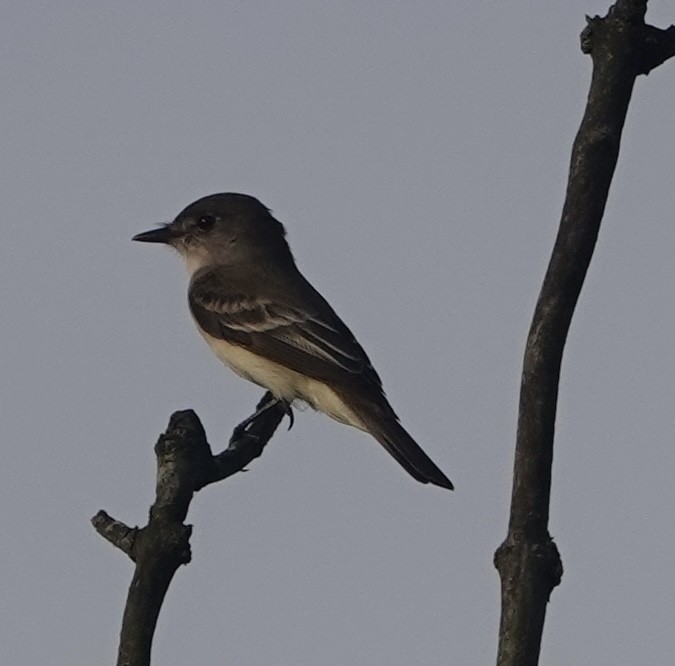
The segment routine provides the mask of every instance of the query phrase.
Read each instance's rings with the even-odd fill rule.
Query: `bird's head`
[[[284,226],[272,216],[269,209],[253,196],[235,193],[220,193],[204,197],[187,206],[173,221],[157,228],[134,236],[135,241],[162,243],[174,247],[184,258],[191,273],[206,265],[233,265],[252,262],[273,256],[279,252],[290,253],[285,238]]]

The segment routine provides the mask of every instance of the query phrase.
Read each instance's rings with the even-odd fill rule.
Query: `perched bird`
[[[201,198],[184,209],[171,223],[135,236],[132,240],[172,245],[183,257],[191,276],[188,294],[190,310],[200,332],[218,358],[241,376],[269,390],[274,397],[273,405],[280,401],[291,416],[290,404],[299,399],[338,421],[358,428],[370,434],[418,481],[453,489],[452,483],[403,428],[385,396],[380,379],[355,337],[326,301],[299,272],[285,237],[284,227],[259,200],[248,195],[233,193],[220,193]]]

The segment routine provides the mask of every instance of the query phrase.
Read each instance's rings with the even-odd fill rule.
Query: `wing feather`
[[[294,304],[284,303],[269,296],[254,296],[241,290],[228,292],[216,275],[208,273],[192,281],[189,294],[190,309],[197,323],[211,335],[246,348],[279,364],[318,379],[348,383],[361,380],[381,389],[381,383],[366,354],[347,327],[319,295],[318,307],[313,307],[310,299],[296,298]]]

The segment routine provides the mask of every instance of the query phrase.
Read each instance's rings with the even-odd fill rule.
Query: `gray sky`
[[[591,65],[577,45],[585,14],[606,13],[608,0],[526,2],[22,2],[8,1],[0,24],[3,212],[0,277],[3,286],[0,385],[3,460],[0,466],[0,664],[112,664],[132,563],[93,532],[88,520],[100,507],[130,524],[144,524],[154,485],[153,445],[173,410],[191,407],[201,416],[214,449],[222,449],[233,426],[251,411],[262,392],[222,368],[195,331],[187,310],[185,272],[170,251],[129,242],[132,235],[169,219],[195,198],[217,191],[241,191],[260,197],[285,225],[299,266],[353,329],[369,353],[404,424],[458,487],[454,494],[413,482],[374,441],[321,415],[301,412],[291,433],[281,430],[249,472],[199,493],[191,507],[194,562],[177,573],[160,618],[154,652],[156,664],[319,665],[490,664],[495,659],[500,585],[491,557],[506,533],[521,359],[527,327],[558,224],[571,143],[583,110]],[[668,663],[674,653],[673,510],[675,354],[673,350],[675,71],[671,62],[637,83],[596,255],[574,320],[563,366],[550,527],[562,554],[566,573],[549,606],[541,659],[543,665]],[[653,1],[649,17],[662,27],[675,20],[672,4]]]

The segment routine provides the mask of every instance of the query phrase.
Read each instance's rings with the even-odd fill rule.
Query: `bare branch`
[[[98,533],[126,554],[132,559],[134,559],[133,550],[136,538],[138,532],[138,528],[131,528],[119,521],[115,520],[108,515],[104,510],[100,510],[92,519],[92,524]]]
[[[549,508],[555,420],[561,361],[569,327],[594,249],[619,151],[621,135],[635,79],[640,74],[646,74],[675,53],[675,29],[660,30],[644,24],[646,1],[619,0],[604,18],[591,18],[581,36],[582,50],[593,57],[593,74],[585,113],[573,147],[567,191],[557,238],[536,306],[526,345],[522,377],[511,508],[508,535],[495,554],[495,563],[501,578],[502,602],[498,659],[498,666],[528,666],[537,665],[547,602],[551,592],[561,579],[562,565],[558,551],[548,531]]]
[[[195,491],[227,477],[241,470],[262,452],[285,414],[283,406],[275,406],[262,413],[246,428],[236,428],[228,447],[220,454],[213,456],[200,421],[192,410],[177,412],[172,415],[167,430],[159,439],[155,447],[157,465],[156,498],[150,509],[148,525],[142,528],[130,528],[101,511],[91,520],[97,532],[128,555],[136,564],[125,607],[117,662],[118,666],[145,666],[150,663],[152,640],[161,606],[173,576],[180,565],[189,563],[191,556],[189,541],[192,528],[183,524]],[[270,394],[265,395],[258,407],[269,402]]]

